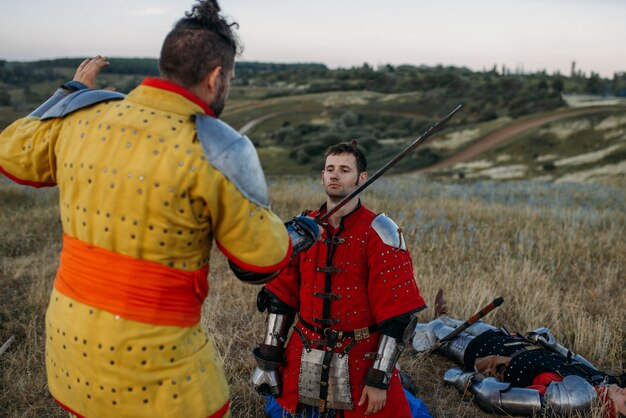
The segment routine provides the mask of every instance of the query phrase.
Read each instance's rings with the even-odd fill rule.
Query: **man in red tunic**
[[[295,257],[285,269],[259,293],[258,305],[261,311],[268,310],[267,327],[263,343],[253,351],[258,365],[251,380],[260,393],[271,393],[283,409],[292,415],[299,414],[306,409],[308,414],[349,418],[370,415],[378,417],[411,417],[411,412],[395,366],[400,353],[412,334],[414,314],[425,307],[413,274],[412,262],[399,227],[383,213],[377,215],[365,207],[358,198],[354,198],[328,219],[321,241]],[[367,179],[365,156],[354,141],[331,146],[325,155],[322,179],[327,198],[319,210],[304,212],[311,217],[322,215],[333,208]],[[297,313],[298,317],[291,338],[284,347],[288,332]]]

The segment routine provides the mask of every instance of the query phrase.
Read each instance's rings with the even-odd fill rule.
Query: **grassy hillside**
[[[544,73],[514,74],[495,70],[476,72],[456,67],[381,66],[375,69],[368,66],[332,70],[320,64],[282,64],[243,62],[237,64],[237,74],[223,118],[237,129],[243,129],[257,146],[262,163],[268,174],[309,174],[320,169],[318,157],[328,145],[355,138],[368,151],[371,171],[380,167],[435,121],[461,102],[465,107],[449,124],[436,142],[413,153],[394,168],[395,172],[413,171],[439,162],[480,140],[488,133],[523,118],[576,105],[574,93],[596,94],[587,98],[588,102],[599,94],[626,95],[626,74],[617,74],[611,79],[603,79],[594,74],[567,77],[557,74],[549,75]],[[596,129],[590,124],[587,132],[564,140],[530,132],[515,139],[516,145],[504,145],[487,156],[441,174],[485,178],[530,178],[588,180],[599,176],[588,172],[607,164],[617,166],[601,170],[600,177],[624,173],[619,131],[622,127]],[[68,58],[33,62],[8,62],[0,60],[0,130],[18,117],[28,114],[60,84],[70,78],[81,59]],[[101,74],[98,87],[112,87],[127,93],[145,77],[158,75],[157,60],[112,58],[112,64]],[[579,154],[598,151],[597,143],[606,143],[610,156],[585,165],[558,162],[550,159],[573,157],[572,150],[579,150]],[[580,123],[592,124],[601,120],[581,117]],[[582,176],[570,176],[579,169],[586,171]],[[567,92],[567,103],[561,96]]]
[[[549,123],[525,132],[469,162],[457,164],[442,175],[451,174],[465,178],[492,179],[532,179],[545,181],[574,182],[602,181],[617,185],[626,185],[626,108],[590,109],[594,112],[576,116]],[[434,147],[440,146],[441,142],[431,144]]]
[[[600,185],[555,184],[513,181],[502,183],[489,181],[461,184],[428,181],[421,176],[400,176],[381,180],[363,195],[364,203],[376,211],[384,211],[401,225],[414,261],[414,272],[421,291],[431,308],[420,314],[423,322],[431,319],[434,294],[439,287],[445,290],[452,316],[465,318],[500,294],[506,303],[487,318],[490,322],[521,331],[547,325],[563,344],[609,371],[626,367],[626,321],[622,307],[626,294],[623,280],[626,275],[626,197],[624,190]],[[44,369],[44,315],[57,264],[61,241],[56,191],[20,188],[0,179],[0,284],[2,299],[0,306],[0,344],[14,334],[18,339],[0,359],[0,417],[65,417],[46,393]],[[233,417],[262,417],[261,399],[249,386],[249,375],[255,365],[249,350],[261,338],[264,316],[256,311],[255,300],[258,287],[241,284],[230,273],[223,256],[214,251],[211,266],[211,294],[205,303],[202,324],[213,335],[223,360],[232,391]],[[454,390],[441,384],[441,375],[453,364],[436,356],[426,358],[414,357],[410,349],[401,358],[402,366],[418,384],[420,393],[434,417],[488,417]],[[307,207],[317,207],[321,201],[321,189],[316,180],[279,177],[270,182],[273,207],[285,219]],[[596,410],[590,417],[600,417]]]

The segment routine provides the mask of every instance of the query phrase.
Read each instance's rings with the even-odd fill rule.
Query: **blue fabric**
[[[405,389],[405,393],[411,410],[412,418],[432,418],[427,409],[426,405],[419,399],[414,396]],[[265,396],[266,403],[265,412],[268,418],[300,418],[300,414],[294,417],[287,413],[283,409],[275,400],[272,396]],[[304,412],[305,412],[304,416],[308,418],[320,418],[319,409],[314,407],[307,406]]]
[[[319,408],[312,407],[310,406],[306,406],[303,414],[299,414],[294,417],[286,412],[271,395],[267,395],[269,396],[265,396],[266,404],[265,408],[265,412],[268,418],[300,418],[304,415],[306,418],[320,418]]]
[[[410,407],[412,418],[432,418],[428,411],[426,406],[421,399],[417,398],[405,389],[405,393]]]

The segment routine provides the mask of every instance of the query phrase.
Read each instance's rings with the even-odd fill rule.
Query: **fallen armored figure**
[[[417,325],[412,346],[419,352],[435,349],[464,368],[465,372],[459,368],[452,368],[445,373],[444,380],[463,392],[469,391],[483,410],[490,413],[517,415],[533,415],[543,410],[561,416],[568,416],[589,410],[594,400],[599,397],[605,400],[606,417],[626,417],[626,374],[613,376],[599,370],[587,360],[557,343],[548,329],[542,327],[524,336],[508,332],[505,328],[499,329],[481,321],[472,325],[450,342],[440,345],[439,341],[465,322],[442,315],[429,323]]]

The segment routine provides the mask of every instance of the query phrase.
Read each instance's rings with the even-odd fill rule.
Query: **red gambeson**
[[[380,324],[394,317],[418,311],[426,307],[413,275],[412,261],[408,251],[397,249],[384,243],[370,224],[377,215],[360,204],[354,211],[343,217],[338,228],[326,227],[322,240],[309,249],[299,254],[282,273],[265,287],[285,303],[297,309],[300,317],[304,322],[323,328],[329,327],[336,331],[351,331]],[[345,412],[345,418],[364,416],[368,404],[357,406],[362,393],[364,377],[374,361],[365,354],[376,352],[381,334],[377,330],[368,337],[357,342],[348,354],[351,387],[355,410]],[[283,381],[281,396],[276,399],[284,409],[293,412],[298,408],[298,381],[303,343],[295,332],[287,343],[285,364],[281,371]],[[410,410],[396,370],[388,388],[386,406],[374,417],[410,417]],[[323,339],[323,335],[306,328],[299,319],[296,325],[309,341]],[[333,351],[340,354],[353,338],[346,338]],[[340,296],[331,298],[321,297],[325,293],[332,293]],[[309,215],[316,216],[317,210]]]

